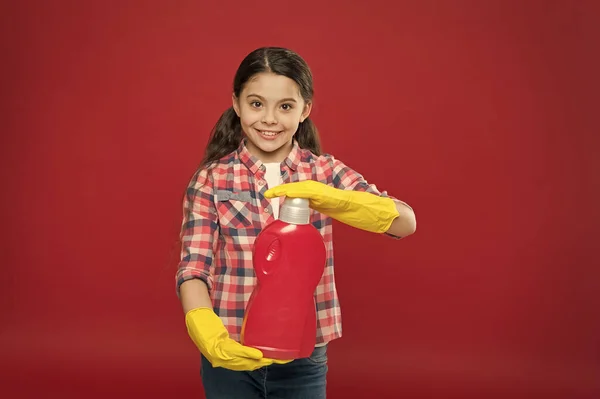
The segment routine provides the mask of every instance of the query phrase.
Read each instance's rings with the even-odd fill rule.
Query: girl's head
[[[299,55],[288,49],[273,47],[264,47],[251,52],[241,63],[234,78],[232,98],[233,106],[223,114],[213,129],[203,162],[205,165],[230,153],[238,147],[244,136],[248,138],[247,146],[250,152],[263,162],[281,162],[288,154],[292,146],[292,139],[295,137],[300,147],[308,149],[317,155],[321,153],[317,129],[308,117],[312,107],[313,89],[312,74],[307,64]]]

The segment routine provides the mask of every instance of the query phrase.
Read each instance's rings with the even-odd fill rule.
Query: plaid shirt
[[[251,155],[243,140],[238,149],[207,167],[198,170],[190,182],[184,202],[181,260],[176,277],[177,291],[179,296],[179,286],[186,280],[198,278],[207,283],[215,312],[220,316],[232,339],[239,341],[245,308],[257,281],[252,263],[252,252],[254,240],[263,227],[275,220],[270,200],[263,197],[268,185],[264,177],[265,168],[260,161]],[[309,150],[301,149],[294,140],[293,149],[281,165],[282,181],[286,183],[307,180],[315,180],[340,189],[366,191],[379,195],[387,196],[363,179],[361,175],[330,155],[315,156]],[[335,285],[332,231],[332,220],[327,216],[312,210],[311,222],[322,234],[326,247],[327,261],[324,273],[315,291],[317,311],[317,344],[326,343],[341,336],[341,312]]]

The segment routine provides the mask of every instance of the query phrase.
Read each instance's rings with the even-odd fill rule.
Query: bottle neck
[[[289,224],[301,225],[310,224],[310,215],[309,200],[301,198],[286,198],[280,209],[279,220]]]

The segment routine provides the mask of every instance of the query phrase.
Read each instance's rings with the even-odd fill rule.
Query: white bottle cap
[[[280,209],[279,220],[291,224],[295,224],[297,225],[310,223],[310,215],[309,200],[302,198],[286,198],[282,205]]]

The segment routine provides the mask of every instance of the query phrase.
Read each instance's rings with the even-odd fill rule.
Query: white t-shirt
[[[267,183],[269,189],[276,187],[282,183],[280,163],[264,163],[266,169],[265,174],[265,179]],[[273,211],[273,215],[275,219],[278,219],[279,214],[280,202],[280,198],[276,197],[271,199],[270,200]]]

